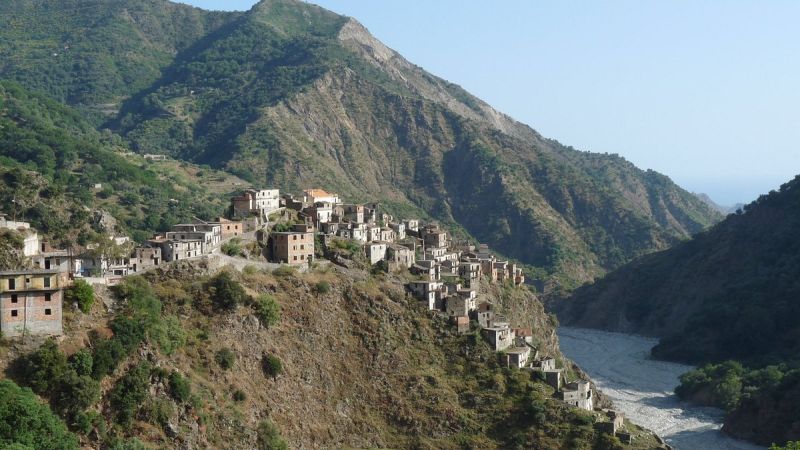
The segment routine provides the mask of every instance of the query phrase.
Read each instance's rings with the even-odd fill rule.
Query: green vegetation
[[[237,389],[238,390],[235,390],[232,396],[233,400],[236,402],[241,402],[245,401],[247,397],[245,393],[241,390]]]
[[[242,255],[242,251],[241,240],[234,238],[227,242],[222,245],[221,250],[226,255],[235,257]]]
[[[182,403],[188,401],[191,393],[191,385],[189,380],[176,371],[173,371],[169,376],[169,383],[170,393],[177,403]]]
[[[269,420],[264,420],[259,425],[257,429],[258,437],[258,450],[288,450],[288,445],[285,440],[281,437],[279,429]]]
[[[14,373],[19,382],[29,387],[36,393],[49,398],[52,409],[65,419],[70,426],[79,429],[84,429],[90,426],[86,414],[86,409],[96,403],[100,397],[100,388],[99,383],[90,377],[92,366],[92,359],[88,352],[78,353],[68,361],[67,357],[59,349],[55,341],[51,339],[43,344],[38,350],[20,359],[15,362]]]
[[[79,448],[78,441],[75,436],[68,432],[63,422],[56,417],[29,389],[22,389],[9,380],[0,380],[0,447],[9,449],[64,450],[74,450]]]
[[[245,292],[243,288],[232,276],[230,272],[224,271],[211,278],[204,286],[213,303],[214,307],[224,311],[229,311],[234,309],[239,305],[245,303],[249,297]]]
[[[224,370],[228,370],[233,367],[236,357],[232,350],[228,348],[224,348],[219,350],[215,353],[214,359],[217,364]]]
[[[110,394],[110,402],[116,412],[115,421],[121,425],[126,426],[130,425],[134,418],[136,413],[142,405],[144,401],[148,396],[148,388],[150,384],[150,375],[151,365],[144,363],[132,367],[116,384]]]
[[[330,293],[331,289],[331,286],[329,282],[325,281],[321,281],[315,284],[315,290],[317,293],[322,295]]]
[[[785,446],[779,446],[775,444],[772,444],[769,448],[769,450],[800,450],[800,441],[789,441],[791,442],[787,442]]]
[[[72,286],[64,291],[65,299],[68,302],[77,304],[80,310],[85,313],[89,312],[94,302],[94,291],[91,285],[83,280],[75,280]]]
[[[280,359],[275,355],[269,354],[271,355],[265,355],[262,361],[262,366],[265,374],[270,377],[274,378],[280,375],[283,371],[283,365]]]
[[[256,299],[254,306],[256,314],[262,325],[268,328],[278,323],[280,319],[280,305],[275,301],[274,297],[268,294],[263,294]]]
[[[674,248],[642,258],[577,291],[571,299],[561,302],[561,317],[565,323],[601,326],[619,322],[620,317],[635,327],[629,330],[659,335],[663,338],[652,350],[654,357],[706,365],[684,375],[676,392],[683,397],[700,403],[722,407],[729,411],[724,429],[732,435],[764,444],[800,439],[792,424],[796,420],[797,410],[790,406],[798,392],[800,340],[794,338],[800,333],[800,303],[796,302],[800,294],[800,239],[796,231],[800,225],[800,176],[758,199],[711,229]],[[583,311],[610,311],[606,316],[593,313],[584,315]]]

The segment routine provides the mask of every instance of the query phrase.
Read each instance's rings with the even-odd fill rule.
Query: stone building
[[[482,333],[495,351],[502,351],[514,344],[514,335],[513,330],[506,326],[502,326],[500,327],[491,327],[483,328]]]
[[[396,264],[397,267],[409,268],[415,264],[415,255],[413,251],[407,247],[396,244],[387,244],[387,253],[386,258],[392,263]]]
[[[242,236],[244,233],[244,227],[242,221],[233,221],[220,217],[215,224],[219,224],[220,228],[221,239],[225,240],[230,238]]]
[[[139,247],[140,248],[135,248],[129,262],[130,272],[137,273],[150,268],[159,266],[162,261],[161,247],[147,247],[143,248]]]
[[[62,335],[62,281],[57,270],[27,270],[25,271],[6,271],[0,272],[0,330],[5,337],[13,337],[25,334],[38,335]]]
[[[148,240],[147,243],[150,247],[157,247],[161,249],[162,258],[164,262],[169,262],[199,257],[203,255],[203,241],[197,239],[191,240],[180,240],[168,239],[164,236],[161,236]]]
[[[591,384],[587,381],[580,380],[575,382],[568,383],[563,389],[561,393],[562,399],[565,403],[578,408],[591,411],[593,408],[593,402]]]
[[[367,259],[371,265],[373,265],[380,261],[384,260],[386,258],[387,248],[387,243],[383,242],[371,242],[364,245],[364,249]]]
[[[513,347],[505,350],[504,355],[505,363],[507,367],[522,368],[526,367],[531,354],[531,348],[527,346],[522,347]]]
[[[280,193],[278,189],[247,189],[239,196],[231,197],[231,212],[234,217],[246,217],[252,214],[257,214],[264,217],[270,212],[280,208]]]
[[[411,281],[407,286],[412,295],[426,303],[429,310],[442,310],[443,308],[444,299],[442,293],[444,286],[443,282],[433,281]]]
[[[307,232],[291,231],[289,232],[273,232],[271,235],[272,242],[271,249],[272,258],[273,262],[277,262],[295,265],[301,265],[310,263],[314,259],[315,245],[313,232]]]

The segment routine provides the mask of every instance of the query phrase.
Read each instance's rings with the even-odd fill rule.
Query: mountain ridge
[[[548,290],[576,287],[640,255],[668,247],[716,222],[722,216],[664,177],[642,171],[618,156],[583,153],[544,137],[531,128],[498,111],[456,85],[424,71],[373,37],[361,23],[309,4],[288,0],[262,1],[246,13],[214,13],[158,0],[139,0],[129,3],[95,0],[92,17],[106,17],[93,29],[97,37],[112,33],[139,43],[132,54],[147,68],[134,85],[116,83],[128,60],[119,60],[113,38],[101,49],[86,41],[72,46],[92,50],[63,57],[89,61],[94,69],[80,97],[68,96],[86,71],[62,62],[58,71],[46,75],[51,57],[37,49],[43,37],[58,42],[43,29],[39,37],[0,27],[0,56],[13,50],[26,55],[26,64],[0,63],[0,77],[13,78],[30,88],[48,87],[50,96],[75,104],[96,122],[100,114],[86,104],[106,105],[106,125],[126,139],[139,153],[165,153],[174,157],[227,170],[257,185],[275,184],[298,190],[317,183],[338,191],[351,200],[382,200],[390,210],[415,211],[461,229],[466,240],[481,241],[527,265],[532,278]],[[178,41],[172,31],[186,21],[188,32]],[[77,15],[66,17],[71,27],[87,26]],[[32,7],[23,14],[28,18],[45,13]],[[99,64],[111,58],[119,67]]]

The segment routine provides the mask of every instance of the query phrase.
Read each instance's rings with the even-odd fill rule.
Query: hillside
[[[725,429],[735,435],[765,443],[800,438],[800,414],[791,399],[797,398],[798,358],[800,351],[800,323],[795,319],[800,312],[800,238],[797,233],[800,222],[800,176],[745,207],[742,213],[729,215],[727,219],[691,240],[663,252],[645,256],[576,291],[570,298],[552,301],[563,323],[662,337],[661,342],[652,350],[655,357],[691,363],[719,362],[730,359],[744,363],[704,367],[683,378],[682,395],[700,402],[726,407],[731,410]]]
[[[17,23],[52,20],[61,11],[69,30],[95,30],[91,33],[62,33],[63,28],[0,26],[0,51],[22,56],[0,62],[0,74],[78,107],[96,121],[100,110],[105,113],[106,126],[123,136],[135,150],[144,153],[167,153],[177,158],[221,168],[257,184],[299,188],[314,184],[326,185],[353,201],[380,200],[391,210],[413,211],[462,229],[466,237],[488,243],[497,250],[528,265],[533,277],[549,288],[576,286],[641,255],[668,247],[718,221],[721,215],[659,173],[640,170],[619,156],[585,153],[566,147],[505,116],[457,86],[423,71],[372,37],[360,23],[306,3],[289,0],[264,0],[247,13],[212,13],[160,0],[93,2],[90,14],[82,8],[61,9],[62,1],[6,3],[2,12]],[[141,73],[128,71],[129,61],[141,62]],[[70,52],[42,51],[69,43]],[[53,69],[53,52],[66,62]],[[91,67],[91,77],[86,75],[76,58]],[[96,43],[109,32],[120,36]],[[133,83],[114,81],[135,75]]]
[[[119,223],[116,232],[127,233],[140,240],[149,236],[152,231],[163,230],[180,220],[187,220],[195,216],[210,218],[222,213],[226,207],[225,195],[234,189],[213,189],[212,179],[228,179],[228,175],[209,171],[205,178],[198,176],[198,169],[189,163],[180,169],[171,162],[150,163],[126,150],[123,140],[109,133],[99,133],[77,112],[40,94],[34,94],[11,82],[0,81],[0,176],[4,180],[0,187],[0,212],[32,221],[35,227],[57,241],[73,240],[102,214],[111,216]]]
[[[3,364],[13,359],[8,372],[14,379],[44,395],[86,446],[98,448],[136,439],[155,447],[228,448],[274,448],[263,442],[285,440],[293,448],[603,448],[601,436],[593,430],[591,414],[574,409],[552,398],[552,389],[526,372],[499,368],[496,355],[476,331],[457,336],[450,325],[405,296],[400,279],[393,275],[373,276],[357,269],[339,270],[322,265],[306,275],[284,270],[269,272],[252,266],[241,273],[224,271],[216,274],[200,265],[183,264],[143,278],[133,277],[102,297],[88,316],[76,311],[67,322],[68,338],[58,346],[49,344],[27,356],[19,347],[0,346]],[[518,313],[514,324],[532,326],[541,351],[560,356],[556,335],[540,302],[525,288],[485,288],[501,309]],[[642,431],[634,449],[657,446],[652,435]],[[278,313],[265,314],[259,304],[278,304]]]

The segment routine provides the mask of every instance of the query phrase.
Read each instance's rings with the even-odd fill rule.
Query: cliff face
[[[551,287],[579,285],[642,254],[665,248],[718,221],[720,214],[658,173],[642,171],[618,156],[580,152],[545,138],[526,125],[516,122],[457,86],[423,71],[377,40],[360,23],[309,4],[287,0],[262,1],[247,13],[212,13],[159,0],[139,0],[131,4],[98,0],[91,13],[69,12],[53,1],[4,6],[9,27],[0,27],[1,42],[19,42],[15,48],[0,46],[0,52],[25,54],[24,62],[6,58],[0,67],[1,74],[94,113],[103,105],[107,125],[141,153],[163,153],[228,170],[258,185],[275,185],[285,189],[323,185],[354,201],[381,200],[391,210],[432,217],[460,228],[465,236],[489,243],[492,247],[531,266],[533,276]],[[39,36],[14,25],[38,16],[63,17],[70,30],[92,27],[93,32],[49,36],[72,50],[59,52],[57,71],[50,70],[53,56],[38,51]],[[123,56],[141,59],[143,71],[133,83],[117,83],[118,76],[135,76],[124,61],[102,65]],[[98,36],[116,33],[140,44],[127,52],[117,37],[101,40]],[[93,62],[90,79],[78,61]],[[186,26],[186,34],[176,33],[178,26]],[[80,88],[81,95],[63,94]],[[46,28],[36,32],[48,36]]]

